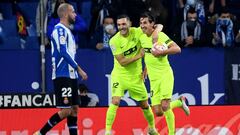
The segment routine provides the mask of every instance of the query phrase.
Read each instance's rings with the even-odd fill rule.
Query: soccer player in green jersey
[[[119,32],[117,33],[111,38],[109,43],[114,57],[114,67],[111,73],[112,98],[112,101],[107,111],[106,118],[106,131],[105,135],[110,135],[112,127],[116,114],[118,108],[120,103],[121,97],[123,97],[126,90],[128,90],[130,97],[139,102],[139,104],[143,111],[144,116],[148,123],[149,129],[148,133],[151,135],[159,135],[155,128],[154,115],[148,103],[148,95],[142,77],[142,64],[141,60],[144,55],[144,51],[140,45],[139,38],[143,33],[140,27],[138,28],[130,27],[131,23],[129,17],[126,15],[120,15],[117,19],[117,25]],[[158,35],[156,32],[156,36]]]
[[[152,32],[154,31],[154,27],[155,23],[154,18],[150,13],[146,12],[140,16],[140,26],[142,30],[145,34],[141,35],[140,40],[142,48],[144,48],[145,52],[144,60],[146,67],[148,76],[150,81],[151,93],[151,102],[154,110],[157,116],[162,116],[163,114],[166,118],[167,126],[168,124],[169,135],[175,135],[175,118],[174,114],[172,110],[173,108],[180,107],[184,110],[187,115],[191,114],[190,113],[189,109],[185,102],[185,98],[181,97],[179,100],[171,101],[174,83],[174,77],[173,72],[168,60],[168,55],[173,54],[180,53],[181,51],[180,47],[165,34],[166,33],[161,32],[158,34],[158,38],[157,45],[166,45],[166,48],[161,50],[153,50],[152,39]]]

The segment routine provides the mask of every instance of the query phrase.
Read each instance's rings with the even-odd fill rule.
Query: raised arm
[[[152,34],[152,42],[153,44],[157,42],[158,40],[158,35],[162,30],[163,29],[163,25],[161,24],[156,24],[155,27],[155,29],[153,33]]]

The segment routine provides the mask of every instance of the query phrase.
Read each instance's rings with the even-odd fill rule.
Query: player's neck
[[[120,34],[124,37],[128,37],[129,36],[129,32],[128,32],[124,34]]]
[[[60,23],[64,25],[65,27],[69,28],[70,24],[69,25],[68,21],[62,20],[60,20]]]
[[[150,29],[152,30],[148,30],[150,31],[145,34],[149,37],[153,35],[152,34],[154,31],[154,29]]]

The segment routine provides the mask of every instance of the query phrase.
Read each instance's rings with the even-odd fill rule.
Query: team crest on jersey
[[[60,44],[65,44],[66,42],[66,40],[64,36],[60,36],[59,40],[60,38]]]
[[[68,98],[66,96],[64,99],[64,104],[68,104],[69,102]]]

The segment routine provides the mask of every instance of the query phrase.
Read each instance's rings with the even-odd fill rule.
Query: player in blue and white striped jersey
[[[76,46],[75,42],[74,37],[69,28],[75,21],[76,14],[74,10],[72,5],[65,3],[58,6],[58,15],[60,19],[60,23],[56,25],[52,33],[51,43],[52,51],[52,76],[54,87],[56,98],[56,107],[62,109],[54,114],[48,121],[41,130],[36,132],[34,135],[44,135],[53,127],[63,119],[67,118],[67,123],[69,130],[70,135],[77,135],[77,117],[79,101],[78,92],[78,84],[77,80],[78,78],[78,73],[85,81],[88,77],[87,75],[74,60],[76,52]]]
[[[78,78],[77,71],[78,65],[74,59],[76,51],[76,47],[74,37],[69,29],[61,23],[58,23],[55,27],[52,33],[51,43],[52,53],[52,66],[53,70],[52,75],[52,79],[56,79],[58,77],[65,77],[69,78],[74,79]]]

